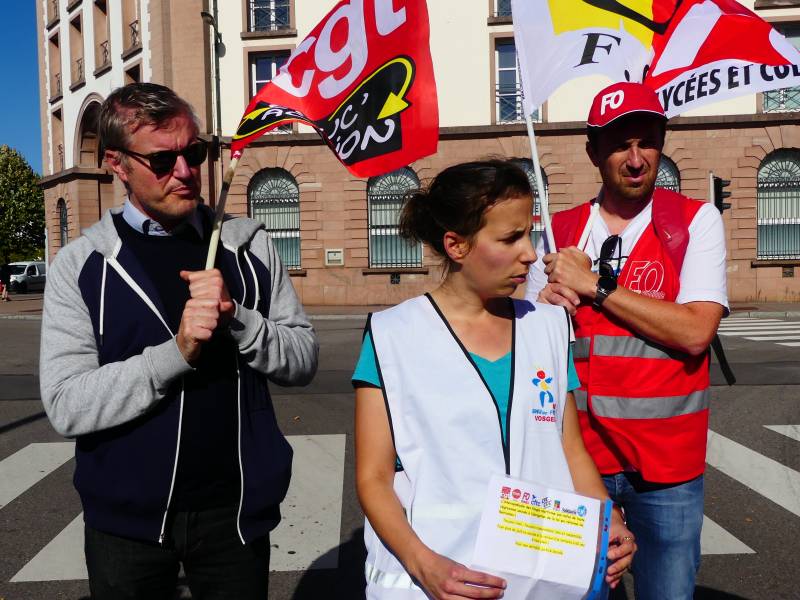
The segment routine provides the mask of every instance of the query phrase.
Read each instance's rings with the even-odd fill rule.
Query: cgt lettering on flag
[[[314,127],[344,165],[356,176],[378,175],[406,165],[423,156],[435,152],[438,139],[438,111],[433,70],[428,46],[429,28],[425,0],[350,0],[340,2],[297,47],[274,79],[253,98],[233,138],[232,151],[236,156],[252,140],[281,124],[300,122]]]

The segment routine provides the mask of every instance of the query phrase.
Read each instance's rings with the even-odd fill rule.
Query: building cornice
[[[43,189],[48,189],[62,183],[67,183],[74,180],[94,180],[103,183],[109,183],[113,181],[113,175],[105,169],[100,168],[82,167],[73,167],[49,176],[43,177],[39,180],[38,185]]]
[[[675,117],[668,122],[668,130],[679,130],[709,128],[746,128],[800,124],[800,111],[786,113],[765,113],[738,115]],[[447,140],[514,136],[527,134],[525,123],[512,123],[514,124],[441,127],[439,131],[440,139]],[[267,134],[248,145],[252,147],[261,147],[275,145],[313,145],[325,143],[316,133],[289,133],[287,134]],[[537,134],[543,136],[571,134],[583,134],[587,128],[584,121],[540,122],[534,125]],[[221,144],[226,147],[230,146],[231,136],[221,137]]]

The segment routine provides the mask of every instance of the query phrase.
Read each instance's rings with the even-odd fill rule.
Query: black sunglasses
[[[615,234],[610,236],[603,242],[598,260],[598,268],[600,276],[616,277],[616,272],[614,268],[610,263],[615,254],[621,254],[621,237]]]
[[[147,154],[141,154],[125,148],[115,147],[108,148],[109,150],[118,151],[127,155],[137,158],[155,174],[161,176],[171,172],[176,164],[178,156],[183,156],[189,166],[194,167],[201,165],[207,157],[208,143],[203,140],[197,140],[181,150],[167,150],[159,151]]]

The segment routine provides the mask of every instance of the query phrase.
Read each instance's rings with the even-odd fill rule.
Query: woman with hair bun
[[[367,519],[365,526],[367,599],[501,598],[507,583],[499,577],[468,569],[490,476],[501,473],[606,500],[609,496],[582,442],[572,390],[579,387],[570,352],[570,320],[563,308],[511,299],[511,294],[524,282],[536,256],[531,241],[532,192],[526,175],[509,161],[492,160],[455,165],[442,171],[426,190],[410,196],[401,214],[400,231],[407,239],[424,242],[445,260],[445,278],[436,290],[369,316],[361,354],[352,379],[356,390],[355,434],[357,491]],[[613,588],[631,562],[636,547],[619,511],[613,511],[607,580]]]

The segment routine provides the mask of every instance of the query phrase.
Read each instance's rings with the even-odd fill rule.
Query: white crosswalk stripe
[[[781,434],[790,438],[796,441],[800,441],[800,425],[767,425],[766,428]]]
[[[286,437],[294,449],[293,475],[289,491],[282,505],[284,518],[270,536],[271,549],[270,571],[304,571],[310,569],[334,569],[338,567],[338,555],[333,551],[340,545],[340,532],[345,445],[346,437],[343,433],[330,435],[290,436]],[[11,582],[23,582],[85,579],[83,515],[79,515],[12,578]],[[31,444],[16,454],[0,462],[0,478],[6,473],[21,473],[22,458],[38,457],[33,466],[36,477],[30,476],[23,483],[18,475],[14,481],[20,480],[20,485],[10,486],[19,495],[73,456],[72,443],[58,444]],[[69,446],[69,455],[64,460],[65,446]],[[2,498],[8,496],[4,485]]]
[[[718,332],[720,336],[728,336],[741,337],[750,341],[773,342],[783,346],[796,347],[800,346],[800,321],[788,321],[777,319],[765,319],[745,317],[726,318],[721,322]]]
[[[5,506],[49,474],[64,464],[74,456],[74,442],[57,442],[55,443],[44,443],[30,444],[0,462],[0,508]]]
[[[288,436],[295,453],[292,483],[283,507],[284,519],[271,536],[273,547],[270,571],[303,571],[309,569],[334,569],[338,567],[337,547],[339,547],[346,435],[335,435]],[[707,463],[767,499],[800,518],[800,473],[782,464],[715,432],[709,431]],[[79,514],[11,578],[11,583],[78,580],[87,579],[83,550],[83,515]],[[33,443],[0,462],[0,480],[12,484],[0,486],[0,508],[23,494],[70,459],[73,453],[73,443]],[[701,544],[702,555],[754,554],[754,550],[709,517],[704,516]],[[765,425],[772,431],[800,443],[800,425]],[[24,464],[33,472],[24,476]]]

